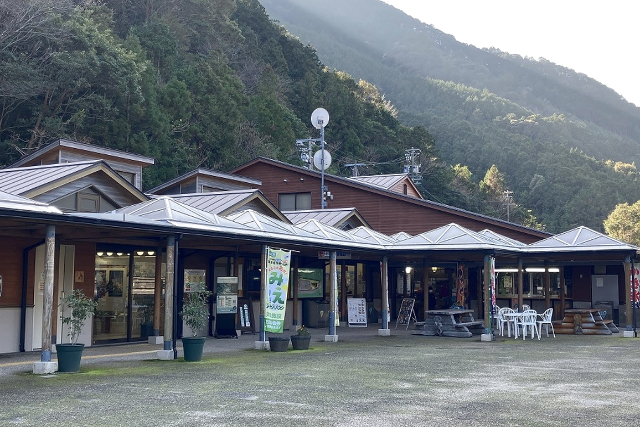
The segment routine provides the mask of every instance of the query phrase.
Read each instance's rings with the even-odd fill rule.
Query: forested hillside
[[[62,137],[156,157],[156,165],[144,171],[144,188],[149,188],[199,166],[226,171],[259,155],[300,164],[295,139],[320,136],[309,121],[313,109],[324,107],[332,114],[325,138],[335,159],[353,159],[374,156],[382,162],[395,162],[392,169],[395,173],[406,148],[417,147],[434,160],[433,140],[423,127],[403,127],[372,85],[326,69],[318,60],[315,51],[288,36],[268,19],[261,5],[256,0],[162,0],[151,2],[108,0],[97,2],[61,0],[0,1],[0,163],[6,166],[54,139]],[[447,169],[434,164],[434,176]],[[329,172],[338,173],[340,162]]]
[[[582,224],[602,231],[602,221],[617,203],[640,200],[640,189],[635,164],[640,158],[640,109],[624,100],[612,90],[585,75],[541,59],[524,58],[494,49],[482,50],[456,41],[454,37],[405,15],[400,11],[377,0],[325,0],[321,6],[302,0],[261,0],[267,12],[290,32],[315,47],[321,60],[330,67],[345,71],[354,77],[369,80],[397,109],[400,120],[408,126],[425,126],[434,137],[437,149],[447,163],[467,165],[469,170],[463,176],[477,183],[494,164],[502,175],[505,187],[512,191],[516,202],[531,209],[550,231],[560,231]],[[458,203],[474,203],[467,196]]]

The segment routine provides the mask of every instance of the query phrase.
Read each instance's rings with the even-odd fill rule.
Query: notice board
[[[367,327],[367,317],[366,302],[365,298],[347,298],[348,312],[348,323],[349,327]]]

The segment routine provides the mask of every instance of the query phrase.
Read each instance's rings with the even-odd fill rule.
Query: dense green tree
[[[603,222],[605,232],[610,236],[617,239],[640,247],[640,200],[630,205],[628,203],[618,204],[615,208]]]

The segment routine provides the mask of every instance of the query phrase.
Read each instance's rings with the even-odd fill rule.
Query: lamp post
[[[321,143],[320,155],[314,155],[314,163],[321,171],[321,209],[326,208],[325,193],[326,190],[324,182],[325,168],[330,165],[331,159],[329,153],[326,153],[324,147],[324,127],[329,123],[329,114],[324,108],[318,108],[311,114],[311,122],[316,129],[320,129],[321,135],[320,141]]]

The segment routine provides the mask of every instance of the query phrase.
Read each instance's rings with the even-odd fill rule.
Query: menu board
[[[350,327],[367,327],[367,313],[366,300],[363,298],[347,298],[348,314],[348,323]]]

